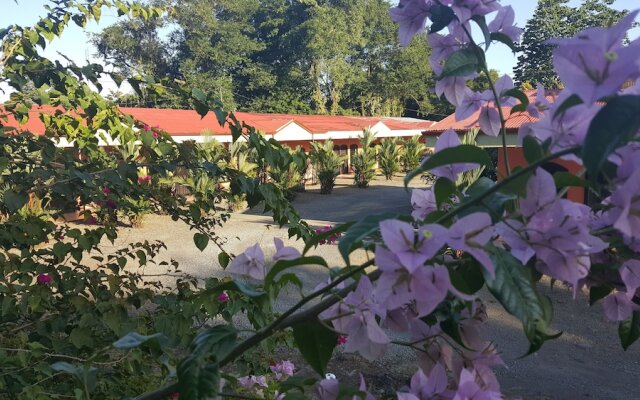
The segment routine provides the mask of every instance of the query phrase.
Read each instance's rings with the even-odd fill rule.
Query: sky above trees
[[[83,64],[85,60],[100,61],[95,55],[96,51],[89,41],[87,33],[73,25],[62,39],[57,39],[46,49],[45,54],[50,58],[60,60],[64,59],[57,53],[61,53],[78,63]],[[17,0],[17,4],[12,0],[0,0],[3,10],[0,14],[0,27],[15,23],[25,25],[32,24],[37,18],[45,13],[44,6],[49,1],[43,0]],[[506,73],[512,75],[517,59],[506,46],[494,46],[489,51],[488,56],[490,67],[497,70],[501,73]],[[533,14],[537,3],[536,1],[502,0],[501,4],[510,5],[515,9],[517,25],[523,28],[528,20]],[[87,32],[96,33],[119,20],[114,10],[106,10],[99,25],[93,22],[87,25]],[[637,0],[617,0],[612,7],[619,9],[632,9],[640,7]],[[111,82],[105,81],[103,85],[107,93],[116,88]],[[632,32],[631,39],[640,35],[640,28],[635,28]],[[4,101],[8,98],[8,94],[0,92],[0,101]],[[572,0],[569,4],[574,5],[580,4],[579,0]]]

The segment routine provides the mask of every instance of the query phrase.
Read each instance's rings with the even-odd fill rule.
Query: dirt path
[[[554,300],[555,316],[554,328],[564,332],[560,339],[548,343],[536,354],[520,359],[527,349],[526,340],[519,327],[519,322],[504,312],[486,292],[481,295],[487,302],[489,316],[488,337],[495,340],[507,366],[496,371],[507,398],[540,399],[640,399],[640,344],[636,344],[625,353],[618,344],[617,325],[605,322],[600,306],[591,311],[584,293],[573,300],[570,293],[557,285],[553,291],[546,287],[541,289]],[[385,212],[408,213],[410,193],[405,192],[400,177],[390,183],[378,178],[368,190],[350,187],[350,180],[340,179],[333,195],[321,196],[315,188],[299,195],[295,202],[300,214],[312,224],[321,225],[327,222],[343,222]],[[200,278],[224,274],[217,263],[217,251],[210,245],[202,254],[194,246],[192,240],[193,232],[184,224],[172,222],[168,217],[152,216],[142,229],[125,229],[118,244],[147,239],[163,240],[169,249],[163,257],[178,260],[183,271]],[[413,355],[403,349],[393,349],[386,357],[371,364],[353,355],[339,354],[331,365],[332,373],[355,380],[360,370],[375,387],[376,392],[390,394],[390,390],[407,380],[413,370]],[[256,242],[260,243],[268,254],[274,252],[273,237],[279,237],[300,248],[303,243],[288,241],[286,230],[273,225],[270,219],[259,215],[254,210],[233,215],[231,222],[219,231],[220,235],[229,238],[227,250],[238,253]],[[314,267],[301,267],[299,273],[308,289],[327,278],[324,270]],[[314,251],[327,259],[330,265],[342,265],[336,246],[322,246]],[[285,297],[279,307],[285,308],[293,303],[294,297]],[[150,274],[164,272],[150,267],[146,271]],[[364,254],[358,254],[359,258],[364,259]],[[167,277],[167,284],[173,278]]]

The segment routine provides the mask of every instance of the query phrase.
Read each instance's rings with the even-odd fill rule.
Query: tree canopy
[[[534,85],[539,82],[548,88],[556,88],[560,87],[560,82],[554,70],[552,60],[552,46],[545,43],[546,40],[559,37],[569,37],[589,27],[603,27],[611,25],[623,18],[629,12],[625,10],[620,11],[611,7],[616,0],[584,0],[580,6],[576,8],[568,6],[568,0],[539,0],[537,7],[532,17],[527,21],[520,46],[520,52],[517,65],[514,70],[515,81],[521,84],[527,84]]]
[[[419,36],[406,48],[401,48],[396,37],[396,28],[388,14],[389,0],[328,0],[306,1],[268,0],[188,0],[173,2],[174,12],[157,21],[143,21],[133,17],[114,24],[92,38],[98,54],[123,71],[136,71],[174,77],[183,80],[187,86],[198,87],[218,97],[228,108],[264,112],[414,116],[442,112],[440,101],[427,89],[434,84],[434,77],[425,60],[429,55],[429,47],[424,36]],[[181,107],[174,99],[138,98],[140,105]],[[126,95],[123,101],[132,101]]]

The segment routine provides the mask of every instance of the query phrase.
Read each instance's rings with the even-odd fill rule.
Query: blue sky
[[[62,60],[58,53],[62,53],[79,64],[84,64],[86,60],[99,61],[92,55],[96,52],[89,42],[89,36],[87,32],[98,32],[118,19],[115,10],[103,9],[102,18],[99,24],[91,22],[84,31],[73,24],[63,35],[62,39],[57,39],[46,48],[45,53],[49,58]],[[30,25],[46,13],[43,6],[50,3],[45,0],[17,0],[17,5],[14,0],[0,0],[0,28],[11,24]],[[506,46],[496,44],[490,48],[487,58],[491,67],[503,73],[511,74],[517,60]],[[524,27],[528,18],[532,15],[537,3],[535,0],[502,0],[501,4],[510,5],[515,9],[517,26]],[[616,0],[614,7],[620,9],[629,9],[640,8],[640,0]],[[116,88],[109,82],[103,82],[108,91]],[[636,28],[632,34],[632,39],[640,35],[640,29]],[[0,101],[4,101],[8,96],[0,91]],[[570,5],[580,5],[580,0],[571,0]]]

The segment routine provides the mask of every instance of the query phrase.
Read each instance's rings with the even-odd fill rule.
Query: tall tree
[[[628,10],[617,10],[611,7],[616,0],[585,0],[580,7],[574,8],[567,6],[568,0],[539,0],[537,7],[531,19],[527,21],[520,46],[520,54],[514,72],[516,83],[534,85],[538,82],[549,88],[559,88],[560,82],[554,71],[552,60],[552,54],[553,46],[547,45],[545,41],[552,38],[573,36],[580,31],[590,27],[611,25],[625,16]]]

